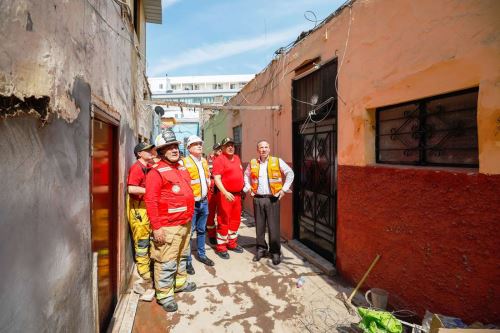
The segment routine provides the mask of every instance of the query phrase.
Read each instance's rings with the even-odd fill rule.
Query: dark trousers
[[[278,198],[271,196],[267,196],[263,197],[255,196],[253,202],[256,231],[256,240],[257,242],[256,247],[257,253],[263,254],[264,252],[268,251],[268,245],[265,239],[266,225],[268,230],[269,240],[269,252],[272,254],[280,254],[281,245],[280,244],[280,207]]]

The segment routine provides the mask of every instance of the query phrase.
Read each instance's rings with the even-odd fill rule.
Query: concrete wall
[[[211,153],[214,144],[213,135],[215,134],[218,142],[220,143],[221,140],[226,137],[232,135],[232,127],[228,130],[228,120],[231,116],[225,111],[220,111],[211,117],[206,123],[202,125],[204,130],[204,147],[203,152],[207,155]]]
[[[498,296],[498,274],[492,273],[494,264],[486,258],[500,250],[498,242],[490,241],[500,236],[496,229],[491,229],[500,219],[497,207],[500,194],[497,176],[500,172],[499,118],[500,98],[498,87],[500,80],[500,22],[497,18],[500,11],[500,2],[492,0],[461,1],[359,0],[354,2],[274,61],[229,102],[233,105],[282,105],[282,111],[276,113],[242,111],[228,121],[228,128],[242,123],[244,147],[242,159],[245,163],[256,154],[249,147],[262,137],[269,139],[274,152],[289,162],[292,156],[291,85],[295,69],[305,62],[319,57],[321,64],[337,58],[339,66],[338,83],[338,171],[337,263],[340,273],[353,283],[358,281],[377,252],[383,257],[365,287],[385,286],[393,296],[393,302],[417,310],[421,316],[424,309],[459,316],[469,321],[476,319],[491,322],[498,321]],[[479,86],[478,113],[479,169],[430,168],[418,167],[395,168],[375,164],[375,109],[379,107]],[[292,218],[285,213],[292,210],[290,198],[285,198],[282,208],[282,234],[287,238],[292,237]],[[412,237],[411,245],[405,243],[406,237]],[[411,229],[411,236],[403,232]],[[405,201],[405,195],[413,199]]]
[[[89,141],[79,139],[89,137],[89,112],[83,112],[71,124],[59,119],[42,129],[38,120],[29,115],[0,121],[0,153],[4,156],[0,170],[2,181],[0,196],[1,227],[0,240],[0,264],[3,268],[0,286],[0,326],[4,332],[57,332],[66,331],[91,332],[93,327],[91,288],[91,244],[89,186]]]
[[[60,331],[89,332],[93,330],[91,287],[91,244],[89,188],[90,178],[90,107],[94,104],[119,121],[118,174],[119,198],[118,293],[126,288],[133,262],[127,221],[124,214],[125,185],[128,168],[134,162],[133,149],[139,134],[149,138],[152,117],[140,104],[146,93],[144,46],[140,45],[127,19],[123,19],[120,7],[113,1],[84,0],[63,2],[57,1],[16,0],[0,2],[0,106],[0,151],[3,157],[0,163],[0,175],[3,179],[0,204],[0,219],[3,232],[0,237],[0,265],[4,267],[0,291],[0,327],[10,332]],[[8,100],[24,101],[18,108]],[[142,15],[143,35],[143,44],[145,24]]]

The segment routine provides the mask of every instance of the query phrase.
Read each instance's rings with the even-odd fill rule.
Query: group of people
[[[241,219],[243,193],[250,192],[253,199],[256,234],[256,253],[253,260],[258,261],[269,254],[275,266],[281,263],[279,202],[289,189],[294,177],[292,169],[281,159],[270,155],[269,143],[264,140],[257,142],[258,158],[252,159],[244,171],[240,159],[235,153],[235,141],[231,138],[225,138],[220,144],[216,144],[211,155],[212,165],[203,157],[203,140],[197,136],[189,136],[186,145],[190,154],[182,159],[179,149],[179,142],[171,130],[166,130],[156,138],[155,145],[140,142],[134,149],[137,161],[130,169],[127,185],[128,191],[128,213],[134,244],[137,272],[140,277],[134,285],[134,291],[142,295],[141,299],[151,301],[156,294],[157,302],[169,313],[177,310],[174,294],[178,292],[190,292],[196,290],[196,283],[188,281],[187,276],[195,274],[190,246],[192,237],[196,236],[196,252],[198,261],[211,267],[215,263],[206,255],[205,244],[207,234],[211,245],[215,245],[215,252],[221,259],[230,259],[229,251],[241,254],[244,250],[238,243],[238,231]],[[269,234],[269,247],[265,239],[266,227]],[[151,260],[154,268],[151,274]]]

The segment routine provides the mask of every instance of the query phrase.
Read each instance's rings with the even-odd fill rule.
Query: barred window
[[[474,88],[458,92],[437,96],[416,101],[376,109],[376,163],[395,164],[446,166],[469,167],[478,167],[477,108],[478,89]]]
[[[241,134],[242,136],[242,127],[240,124],[239,126],[233,127],[233,138],[235,142],[235,154],[239,155],[241,158],[241,153],[242,139]]]

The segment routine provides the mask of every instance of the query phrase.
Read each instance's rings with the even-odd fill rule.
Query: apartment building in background
[[[256,75],[250,74],[243,75],[225,75],[195,76],[153,77],[148,79],[152,94],[152,99],[168,102],[179,102],[187,104],[218,104],[222,105],[242,89]],[[206,130],[204,125],[212,118],[216,116],[217,111],[209,111],[194,107],[163,106],[164,112],[161,123],[156,126],[160,129],[170,127],[182,143],[179,148],[183,154],[187,154],[186,148],[184,144],[187,139],[190,135],[197,135],[203,137],[205,141],[204,153],[208,153],[216,140],[221,140],[226,132],[217,131],[217,127],[211,126]]]

